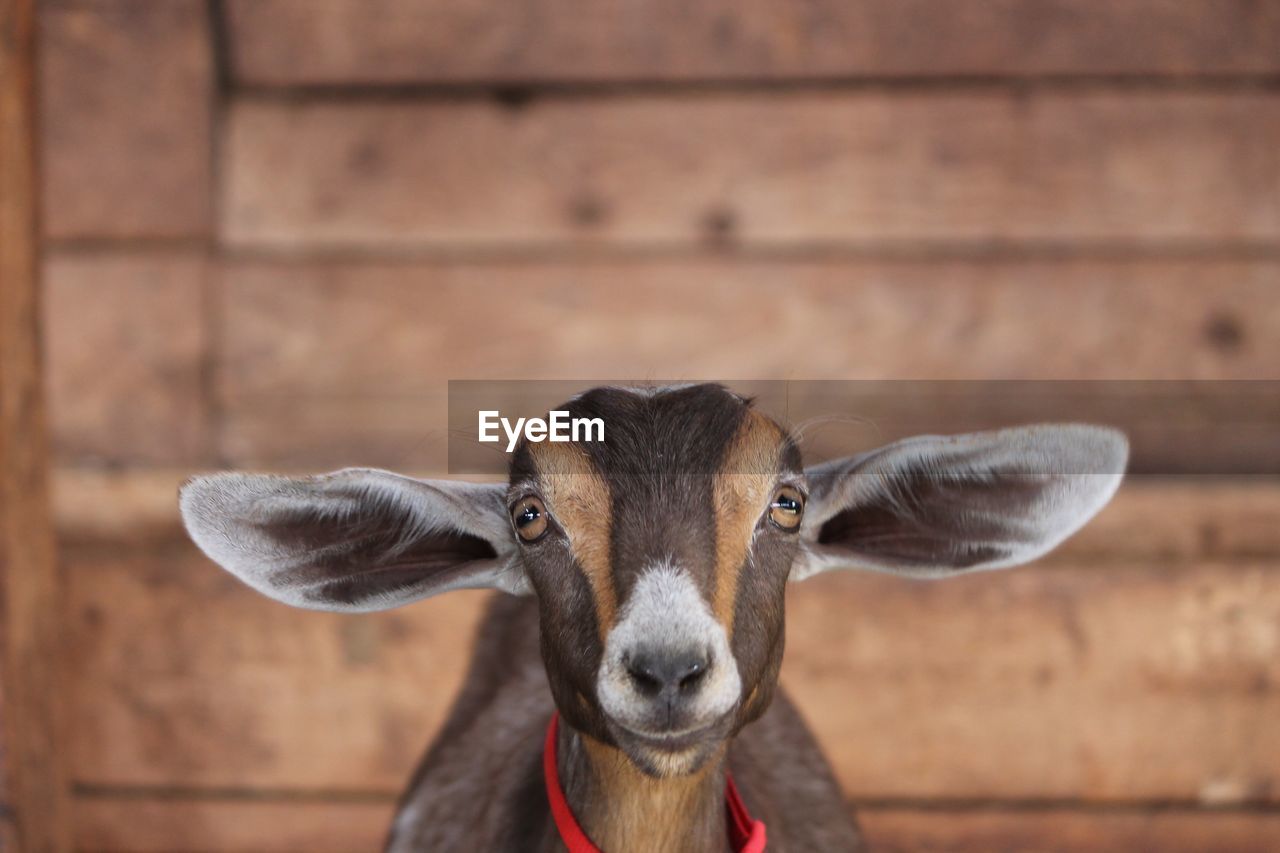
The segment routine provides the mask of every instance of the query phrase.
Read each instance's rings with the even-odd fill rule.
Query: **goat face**
[[[600,418],[606,425],[604,442],[577,444],[524,443],[513,458],[508,496],[520,558],[540,602],[543,655],[557,703],[568,721],[581,732],[619,747],[648,773],[663,775],[694,769],[732,733],[767,708],[782,658],[785,583],[797,554],[806,487],[799,451],[781,427],[720,386],[701,385],[650,393],[605,388],[584,394],[564,406],[572,417]]]

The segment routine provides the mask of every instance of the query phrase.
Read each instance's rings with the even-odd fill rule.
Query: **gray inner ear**
[[[902,441],[866,455],[829,463],[806,471],[811,485],[810,511],[805,520],[806,548],[792,576],[796,580],[832,568],[861,568],[928,577],[1018,565],[1044,554],[1078,529],[1110,499],[1122,477],[1127,457],[1127,441],[1115,430],[1082,425],[1044,425],[950,437],[921,437]]]
[[[245,474],[220,474],[195,479],[183,489],[180,502],[185,524],[194,541],[214,560],[263,594],[295,606],[338,611],[363,611],[383,609],[456,588],[492,587],[518,593],[527,591],[527,583],[516,562],[506,518],[503,486],[416,480],[381,471],[353,469],[316,477],[294,478]]]
[[[277,571],[274,577],[278,588],[282,581],[311,600],[333,605],[352,604],[380,595],[394,596],[429,577],[438,585],[465,574],[475,562],[496,560],[497,552],[487,540],[449,528],[417,530],[417,519],[403,507],[385,499],[359,509],[353,509],[363,496],[353,494],[334,500],[287,503],[283,506],[259,505],[256,509],[261,520],[246,520],[270,551],[295,565],[286,578]]]
[[[1044,488],[1043,477],[999,473],[958,477],[907,467],[895,478],[881,479],[877,484],[885,490],[874,501],[839,512],[819,528],[817,544],[831,547],[855,543],[858,552],[870,558],[890,559],[901,570],[926,570],[939,565],[962,570],[988,563],[1002,562],[1012,557],[1017,546],[1034,545],[1039,531],[1024,521],[1033,515],[1035,503]]]

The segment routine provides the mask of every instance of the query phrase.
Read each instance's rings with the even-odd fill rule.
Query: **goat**
[[[1025,563],[1053,548],[1102,508],[1118,487],[1129,451],[1122,433],[1093,425],[1042,425],[948,437],[919,437],[805,469],[795,440],[783,427],[720,385],[652,389],[596,388],[560,407],[577,417],[601,418],[609,431],[604,442],[521,443],[511,457],[508,484],[425,481],[362,468],[302,478],[224,472],[191,480],[180,493],[181,510],[188,533],[208,556],[267,597],[298,607],[353,612],[380,610],[459,588],[500,589],[482,622],[465,686],[402,798],[386,847],[389,851],[492,850],[718,851],[764,849],[803,851],[861,850],[857,826],[815,741],[776,683],[783,653],[785,585],[831,569],[869,569],[928,579]]]

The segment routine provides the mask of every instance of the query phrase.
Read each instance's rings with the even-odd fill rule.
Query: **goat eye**
[[[512,521],[518,535],[524,542],[533,542],[539,539],[546,533],[548,526],[548,521],[545,507],[541,500],[536,497],[531,496],[520,499],[512,509]]]
[[[773,523],[784,530],[795,531],[800,525],[803,512],[803,497],[797,489],[789,486],[781,486],[770,505],[769,515]]]

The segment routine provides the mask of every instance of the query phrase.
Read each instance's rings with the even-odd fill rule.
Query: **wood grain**
[[[225,397],[218,452],[230,467],[299,470],[356,466],[371,466],[395,469],[442,472],[447,470],[448,425],[445,417],[448,396],[442,391],[396,397],[392,396],[283,394],[269,397]],[[293,424],[290,430],[281,429],[283,423]]]
[[[74,628],[70,659],[72,705],[79,710],[73,756],[77,782],[99,785],[227,786],[241,788],[351,789],[396,792],[441,719],[468,663],[472,629],[484,595],[464,593],[391,613],[343,619],[332,615],[291,610],[256,595],[187,546],[69,556],[68,615]]]
[[[222,346],[216,381],[224,418],[220,452],[235,465],[304,468],[373,464],[411,470],[444,470],[448,432],[445,393],[448,379],[913,379],[1275,379],[1280,361],[1280,303],[1272,298],[1280,266],[1270,262],[1176,261],[765,261],[704,259],[644,261],[328,263],[233,262],[221,273]],[[801,381],[789,395],[793,423],[818,414],[859,416],[808,431],[815,451],[847,454],[915,431],[955,431],[1034,420],[1082,418],[1116,423],[1133,432],[1136,471],[1276,471],[1280,396],[1238,386],[1205,386],[1206,400],[1170,410],[1137,398],[1139,387],[1075,405],[1067,395],[1031,397],[996,386],[960,395],[944,386],[880,386],[853,400],[854,386],[838,386],[827,399],[799,400]]]
[[[1051,561],[1081,564],[1112,563],[1159,566],[1176,562],[1269,561],[1280,556],[1280,489],[1275,489],[1275,478],[1166,478],[1129,476],[1111,503],[1081,530],[1044,559]]]
[[[15,825],[8,832],[25,853],[55,853],[70,849],[70,817],[64,774],[65,746],[60,716],[61,612],[62,595],[56,566],[47,477],[48,457],[43,402],[38,295],[38,219],[35,84],[35,6],[30,0],[0,0],[0,669],[0,694],[4,767],[0,771],[8,777],[7,796]]]
[[[577,246],[673,247],[738,245],[779,248],[895,246],[974,246],[1014,243],[1107,247],[1176,247],[1267,243],[1280,235],[1280,97],[1260,92],[1061,91],[1018,94],[1003,92],[692,93],[607,99],[567,97],[538,100],[519,109],[473,100],[236,100],[221,161],[227,179],[221,231],[237,247],[405,249]]]
[[[1093,853],[1100,850],[1155,850],[1194,853],[1210,850],[1226,853],[1259,853],[1280,844],[1280,815],[1272,813],[1221,813],[1167,810],[1098,812],[1035,808],[1008,810],[997,807],[968,809],[943,807],[935,809],[891,808],[862,808],[857,813],[873,853],[989,853],[993,851],[1037,851],[1041,853]]]
[[[393,804],[388,798],[378,802],[331,800],[252,799],[111,797],[80,798],[75,829],[76,849],[88,853],[250,853],[346,853],[379,850],[391,823]]]
[[[201,237],[210,230],[212,194],[211,156],[213,80],[212,46],[205,3],[200,0],[111,0],[107,2],[52,0],[39,4],[43,54],[40,98],[44,131],[43,149],[44,235],[54,239]]]
[[[1191,261],[775,261],[692,259],[662,261],[273,263],[231,262],[221,275],[225,352],[218,383],[225,396],[414,396],[442,390],[444,379],[724,378],[729,379],[1280,379],[1280,304],[1273,297],[1280,274],[1280,263]],[[1219,325],[1231,325],[1232,342],[1215,333]]]
[[[818,578],[791,589],[788,657],[783,676],[819,735],[847,792],[855,798],[1025,798],[1198,801],[1212,804],[1275,801],[1280,739],[1271,721],[1280,710],[1275,684],[1280,683],[1280,572],[1274,557],[1236,561],[1068,562],[931,584],[854,573]],[[74,694],[76,780],[88,785],[217,787],[393,793],[398,790],[458,685],[482,595],[456,594],[393,613],[349,618],[289,610],[257,596],[188,550],[148,549],[145,553],[72,553],[68,565]]]
[[[179,487],[199,469],[102,469],[79,467],[59,467],[54,469],[52,479],[53,509],[58,538],[61,542],[81,544],[100,543],[107,547],[118,547],[123,543],[163,542],[184,536],[177,505]]]
[[[208,267],[204,253],[197,250],[125,250],[53,253],[44,264],[45,345],[54,447],[60,462],[92,465],[147,464],[198,464],[208,459],[213,441],[205,376],[209,349],[205,315]]]
[[[1093,564],[959,578],[945,584],[907,584],[893,578],[848,574],[822,577],[791,591],[788,615],[792,630],[783,677],[817,732],[847,794],[853,797],[1055,798],[1097,800],[1147,798],[1235,803],[1270,799],[1280,735],[1266,721],[1280,711],[1275,626],[1280,610],[1280,573],[1268,562],[1236,564]]]
[[[638,5],[615,0],[584,7],[565,0],[522,2],[518,14],[473,0],[423,4],[402,0],[231,0],[228,9],[236,79],[241,83],[286,86],[469,82],[759,80],[966,75],[1158,75],[1272,73],[1280,69],[1280,8],[1273,2],[1194,0],[1086,0],[1001,0],[979,3],[938,3],[927,0],[834,0],[801,4],[721,0],[692,4],[663,0]]]

